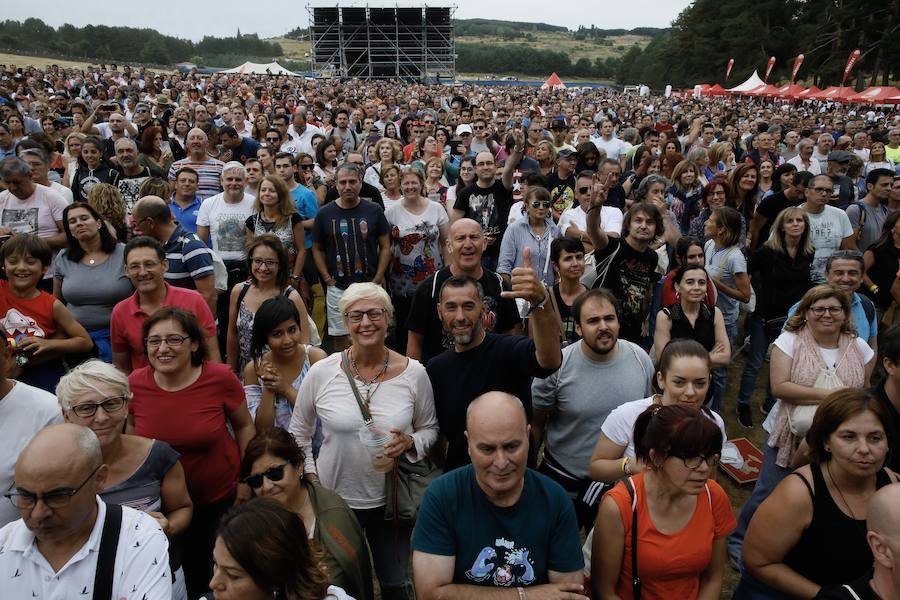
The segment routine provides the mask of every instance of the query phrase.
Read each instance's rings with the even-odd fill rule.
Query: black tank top
[[[810,463],[815,489],[815,493],[804,476],[796,472],[791,474],[799,477],[807,487],[813,502],[813,517],[809,526],[802,534],[798,542],[785,557],[785,564],[803,576],[819,585],[840,584],[855,580],[872,570],[873,557],[866,539],[867,532],[866,521],[853,519],[841,511],[830,494],[819,465]],[[892,483],[889,474],[883,469],[876,474],[876,489]]]
[[[673,304],[662,310],[672,322],[670,339],[693,339],[700,343],[707,351],[711,351],[715,344],[714,310],[703,302],[700,306],[699,314],[693,326],[684,313],[680,303]]]

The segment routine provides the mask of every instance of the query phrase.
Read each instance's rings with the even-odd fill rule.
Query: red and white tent
[[[550,76],[541,87],[541,89],[549,89],[562,90],[566,89],[565,84],[561,81],[555,71]]]
[[[814,85],[809,88],[805,90],[798,92],[794,98],[802,100],[805,99],[811,99],[811,97],[823,91],[819,88]]]
[[[797,84],[786,84],[778,89],[777,97],[783,98],[787,98],[792,99],[796,97],[805,90],[804,86]]]
[[[724,89],[722,86],[717,83],[712,86],[706,90],[705,95],[714,96],[724,96],[729,94],[728,90]]]
[[[883,100],[883,103],[888,104],[900,104],[900,91],[899,89],[896,95],[888,97]]]
[[[848,98],[848,102],[872,104],[879,104],[884,103],[886,99],[900,94],[900,90],[896,88],[888,86],[872,86],[863,91]]]
[[[832,86],[816,94],[812,94],[806,97],[817,100],[828,101],[828,100],[842,102],[847,102],[850,97],[856,94],[855,88],[850,87]]]

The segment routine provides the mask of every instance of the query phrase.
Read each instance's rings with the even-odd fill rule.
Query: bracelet
[[[592,205],[586,212],[586,214],[589,213],[594,210],[599,210],[601,206],[597,205]]]
[[[513,151],[515,153],[519,153],[519,154],[523,153],[525,149],[523,148],[514,148]]]
[[[335,279],[332,277],[328,277],[330,278],[325,279],[324,283],[329,287],[335,284]]]
[[[879,286],[875,284],[873,284],[873,285],[869,287],[869,291],[873,293],[877,293],[879,290]]]
[[[549,300],[550,296],[549,290],[546,286],[546,284],[542,284],[545,290],[545,294],[543,300],[539,303],[535,305],[531,305],[526,315],[525,316],[526,318],[532,314],[535,310],[539,310],[543,309]]]
[[[628,468],[627,470],[628,466],[629,458],[625,456],[622,460],[621,466],[623,475],[627,476],[629,475]]]
[[[520,587],[515,588],[517,589],[518,595],[519,600],[526,600],[526,596],[524,588]]]

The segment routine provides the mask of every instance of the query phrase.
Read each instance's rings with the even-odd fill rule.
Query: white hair
[[[81,452],[89,462],[92,469],[98,467],[103,464],[102,448],[98,438],[94,432],[90,428],[82,426],[78,426],[76,440],[78,447]]]
[[[223,179],[228,172],[238,171],[242,178],[246,178],[246,170],[243,164],[237,161],[230,161],[225,164],[222,170],[222,175]]]
[[[387,318],[390,323],[393,319],[394,313],[394,308],[389,296],[383,287],[370,282],[351,284],[344,293],[339,302],[339,309],[342,314],[348,312],[351,306],[357,302],[364,300],[370,300],[380,303],[385,310]]]
[[[56,396],[63,412],[69,412],[74,399],[85,394],[92,393],[96,394],[101,386],[113,394],[124,396],[127,400],[132,397],[126,375],[112,365],[97,359],[91,359],[77,366],[61,378],[56,388]]]

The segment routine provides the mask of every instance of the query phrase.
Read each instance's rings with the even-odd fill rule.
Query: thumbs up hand
[[[501,296],[504,298],[520,298],[525,300],[534,305],[540,304],[545,298],[548,291],[538,274],[533,268],[532,263],[531,248],[525,247],[523,254],[523,266],[512,269],[511,278],[511,290],[502,292]]]

